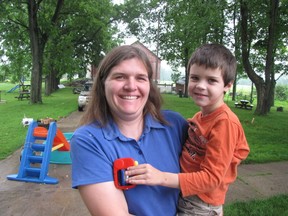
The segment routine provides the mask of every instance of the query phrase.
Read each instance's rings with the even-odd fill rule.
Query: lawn
[[[57,120],[68,115],[72,112],[77,110],[77,94],[72,94],[72,89],[67,87],[59,90],[50,96],[43,96],[43,104],[37,104],[31,105],[27,99],[19,100],[14,97],[18,95],[17,89],[11,93],[6,92],[16,85],[5,83],[0,83],[1,99],[7,101],[0,103],[0,118],[2,122],[0,126],[1,135],[0,138],[0,160],[5,158],[22,146],[24,141],[27,130],[21,123],[23,116],[35,119],[35,120],[48,117],[53,118]],[[284,112],[276,112],[276,106],[272,107],[271,112],[266,116],[257,116],[253,115],[253,111],[237,108],[235,108],[234,103],[230,98],[225,98],[225,101],[238,116],[243,126],[251,151],[244,163],[262,163],[276,161],[288,160],[288,141],[286,138],[288,117],[287,113],[288,107],[288,102],[276,102],[277,106],[284,106]],[[171,94],[163,94],[164,104],[163,108],[174,110],[180,113],[186,118],[192,117],[199,109],[197,106],[195,106],[190,98],[181,98],[177,95]]]
[[[288,195],[278,195],[280,196],[276,196],[263,200],[255,200],[248,202],[238,202],[228,205],[224,205],[224,215],[231,216],[281,216],[288,215],[288,207],[287,209],[288,201]]]
[[[277,101],[275,107],[272,107],[270,113],[266,116],[256,116],[253,114],[253,110],[248,110],[239,108],[235,108],[234,103],[230,98],[225,98],[225,101],[235,113],[236,113],[240,120],[244,129],[251,151],[248,157],[243,163],[263,163],[277,161],[288,160],[288,141],[286,138],[288,122],[288,117],[287,113],[288,109],[288,102],[281,102]],[[175,95],[169,94],[164,94],[164,108],[169,109],[175,110],[179,112],[186,118],[192,117],[195,112],[199,111],[199,108],[193,104],[193,101],[189,98],[180,98]],[[277,112],[276,109],[277,106],[281,106],[285,107],[283,112]]]
[[[27,126],[25,129],[21,123],[23,116],[31,118],[38,119],[49,117],[58,120],[72,112],[77,110],[77,95],[72,94],[72,89],[67,87],[59,90],[48,97],[43,95],[43,104],[39,104],[31,105],[27,99],[20,101],[15,98],[18,94],[17,90],[11,93],[6,92],[16,85],[5,83],[0,83],[1,98],[0,109],[0,117],[1,121],[0,128],[0,160],[4,159],[22,146],[27,132]],[[288,142],[286,138],[288,117],[287,113],[288,107],[288,102],[275,102],[276,106],[272,107],[271,112],[266,116],[254,116],[253,111],[235,108],[234,103],[230,98],[225,98],[226,102],[237,115],[241,122],[245,131],[251,150],[251,152],[245,163],[262,163],[276,161],[288,160],[288,151],[287,153]],[[239,202],[224,206],[225,215],[234,216],[251,215],[249,216],[288,215],[287,209],[288,199],[288,195],[279,195],[266,200],[257,200],[249,202]],[[190,98],[179,98],[179,96],[170,94],[163,94],[164,102],[164,109],[169,109],[174,110],[180,113],[186,118],[192,117],[199,109],[197,106],[195,106]],[[276,109],[277,106],[284,106],[284,112],[277,112]]]
[[[77,99],[78,95],[72,93],[72,88],[67,88],[61,89],[54,93],[50,96],[42,96],[43,104],[39,104],[31,105],[27,99],[19,100],[14,97],[18,96],[18,89],[11,93],[7,93],[8,89],[9,90],[16,85],[5,83],[0,83],[1,98],[0,109],[0,117],[1,121],[0,128],[1,133],[0,138],[0,160],[4,159],[16,150],[20,148],[24,143],[27,131],[27,127],[23,127],[22,123],[21,123],[24,116],[31,118],[35,120],[42,119],[48,117],[58,120],[63,117],[68,115],[73,111],[77,110]]]

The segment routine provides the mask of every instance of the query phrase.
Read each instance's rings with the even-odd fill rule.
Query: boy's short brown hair
[[[187,68],[189,72],[191,67],[194,63],[200,66],[205,66],[206,68],[210,68],[214,69],[219,68],[222,72],[223,79],[225,87],[228,83],[235,81],[237,63],[236,60],[235,56],[231,53],[231,51],[224,46],[220,44],[217,44],[213,43],[211,44],[205,44],[196,49],[189,60]]]

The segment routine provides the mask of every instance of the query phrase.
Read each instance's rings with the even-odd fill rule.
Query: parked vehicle
[[[93,83],[92,81],[89,81],[85,83],[84,86],[83,90],[80,93],[78,97],[78,111],[83,111],[85,106],[88,104],[90,96],[90,91],[92,87]]]

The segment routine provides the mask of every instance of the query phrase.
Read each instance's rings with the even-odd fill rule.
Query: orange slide
[[[53,141],[53,147],[54,147],[58,145],[62,144],[64,145],[57,150],[62,151],[70,151],[70,145],[69,143],[60,129],[57,128],[56,136],[55,137]],[[36,127],[34,130],[34,131],[33,135],[39,137],[47,137],[47,134],[48,130],[46,128],[42,127]]]

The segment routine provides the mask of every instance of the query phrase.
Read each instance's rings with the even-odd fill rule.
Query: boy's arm
[[[125,175],[129,176],[127,179],[127,183],[134,184],[139,185],[137,184],[152,185],[158,185],[173,188],[180,188],[179,183],[178,174],[166,172],[163,172],[155,168],[149,164],[141,164],[141,165],[129,167],[125,173]]]

